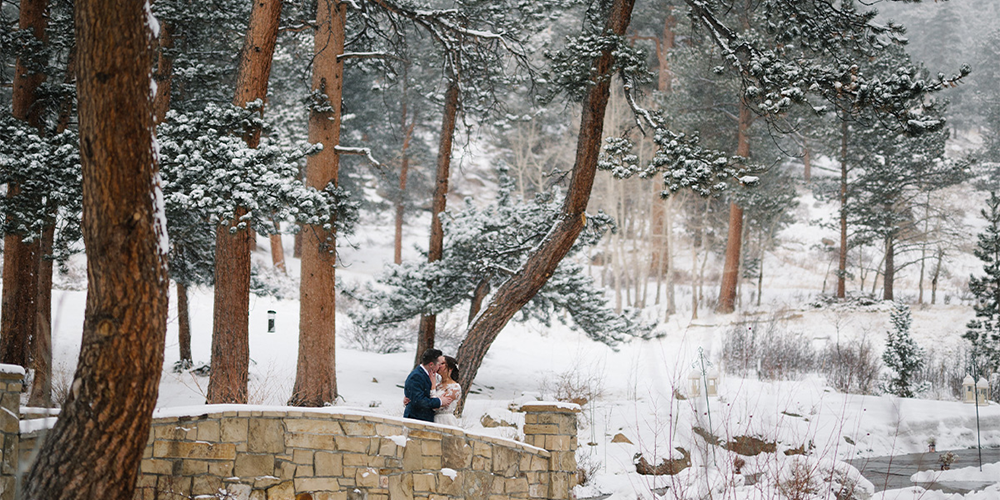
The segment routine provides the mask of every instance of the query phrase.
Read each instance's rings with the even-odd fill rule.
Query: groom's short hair
[[[443,354],[439,349],[431,348],[426,350],[423,354],[421,358],[421,364],[425,365],[432,362],[436,362]]]

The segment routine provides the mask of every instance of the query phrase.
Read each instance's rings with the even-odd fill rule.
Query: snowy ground
[[[846,395],[835,392],[819,377],[779,382],[722,377],[718,397],[678,399],[690,393],[688,377],[702,349],[709,361],[718,364],[722,334],[745,316],[715,316],[704,310],[699,321],[689,321],[690,310],[683,310],[657,329],[665,334],[661,339],[629,343],[616,352],[560,325],[511,324],[499,336],[480,371],[462,421],[467,430],[517,438],[517,430],[510,427],[483,428],[481,417],[488,414],[495,420],[518,424],[520,416],[507,410],[511,402],[553,398],[560,394],[590,397],[581,416],[579,460],[592,477],[575,492],[580,499],[609,493],[612,499],[657,498],[669,487],[666,498],[701,498],[711,489],[720,498],[748,499],[783,498],[777,485],[791,485],[803,475],[834,477],[859,483],[862,490],[873,491],[872,485],[841,461],[853,457],[870,457],[926,451],[927,439],[935,437],[939,451],[976,446],[975,407],[956,402]],[[816,310],[805,305],[820,289],[826,262],[803,268],[811,260],[794,251],[808,252],[810,241],[823,235],[802,226],[788,240],[789,250],[770,263],[768,290],[761,313],[785,318],[789,329],[803,332],[817,343],[868,336],[881,348],[889,311]],[[297,352],[298,301],[293,300],[299,261],[289,258],[288,299],[250,298],[251,404],[281,405],[288,398],[294,378]],[[349,339],[350,320],[338,314],[337,377],[342,406],[393,415],[401,415],[402,383],[413,362],[414,352],[380,354],[356,350]],[[78,278],[60,278],[65,289],[54,290],[54,381],[57,393],[68,388],[79,350],[85,295]],[[387,223],[370,223],[349,240],[357,247],[342,249],[339,276],[346,281],[369,281],[391,257],[391,229]],[[913,333],[918,343],[943,351],[955,344],[972,309],[959,305],[940,305],[913,311]],[[170,310],[165,366],[159,402],[161,408],[203,404],[207,378],[169,370],[178,357],[176,311]],[[710,445],[690,430],[695,426],[707,429],[724,442],[741,435],[776,442],[777,452],[745,458],[741,473],[760,473],[760,483],[750,487],[733,470],[737,455]],[[210,361],[212,289],[191,290],[192,346],[195,363]],[[689,452],[694,466],[675,476],[639,476],[633,461],[638,453],[654,465],[666,458],[682,458],[679,447]],[[1000,447],[1000,404],[980,408],[983,446]],[[882,499],[945,499],[935,492],[909,489],[876,494]],[[969,499],[1000,498],[1000,485],[965,497]],[[416,259],[413,245],[426,236],[407,233],[406,252]],[[266,240],[261,239],[255,258],[266,265],[269,253]],[[267,311],[276,311],[277,332],[267,334]],[[802,447],[808,456],[786,456],[783,451]],[[458,343],[446,340],[444,350],[453,354]],[[460,313],[451,320],[452,330],[460,330]],[[684,289],[679,287],[678,305],[685,305]],[[630,442],[611,443],[618,433]],[[663,316],[651,307],[649,317]],[[291,237],[284,242],[290,256]]]

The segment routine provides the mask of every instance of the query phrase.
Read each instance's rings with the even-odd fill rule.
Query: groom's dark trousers
[[[434,421],[434,409],[439,408],[441,404],[439,399],[430,397],[431,380],[422,366],[418,365],[411,372],[405,381],[404,390],[405,397],[409,398],[410,402],[406,407],[403,414],[404,418],[409,418],[422,420],[432,422]]]

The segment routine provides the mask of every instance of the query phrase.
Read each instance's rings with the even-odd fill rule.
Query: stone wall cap
[[[531,402],[521,404],[517,411],[526,412],[547,412],[570,413],[578,413],[582,411],[581,406],[575,403],[565,402],[548,402],[540,401],[538,402]]]
[[[498,437],[487,434],[473,433],[459,427],[455,427],[412,419],[375,413],[359,408],[329,406],[318,408],[279,406],[225,404],[221,405],[199,405],[180,407],[157,408],[153,414],[153,425],[171,423],[180,418],[192,419],[197,418],[211,419],[220,418],[224,415],[230,416],[237,412],[240,418],[275,418],[263,414],[263,412],[281,412],[287,418],[313,418],[323,416],[330,418],[342,418],[353,421],[364,420],[379,423],[391,424],[415,430],[424,430],[445,435],[477,439],[520,448],[544,455],[549,451],[516,440]],[[565,413],[573,411],[579,412],[579,406],[571,403],[543,403],[549,405],[559,405],[559,409],[551,410]],[[260,416],[251,416],[251,412],[260,414]]]
[[[40,431],[48,430],[54,427],[58,417],[45,417],[43,418],[38,418],[25,420],[21,420],[19,424],[19,431],[22,436]]]
[[[25,374],[25,370],[22,366],[10,364],[0,364],[0,376],[5,375],[19,375],[23,377]],[[8,376],[3,378],[9,378]]]

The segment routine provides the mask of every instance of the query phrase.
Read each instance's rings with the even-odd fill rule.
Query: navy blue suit
[[[404,418],[410,418],[433,422],[434,420],[434,409],[438,408],[442,405],[439,399],[430,397],[431,381],[427,373],[423,367],[419,365],[412,370],[405,382],[404,389],[405,396],[411,401],[406,407],[403,414]]]

